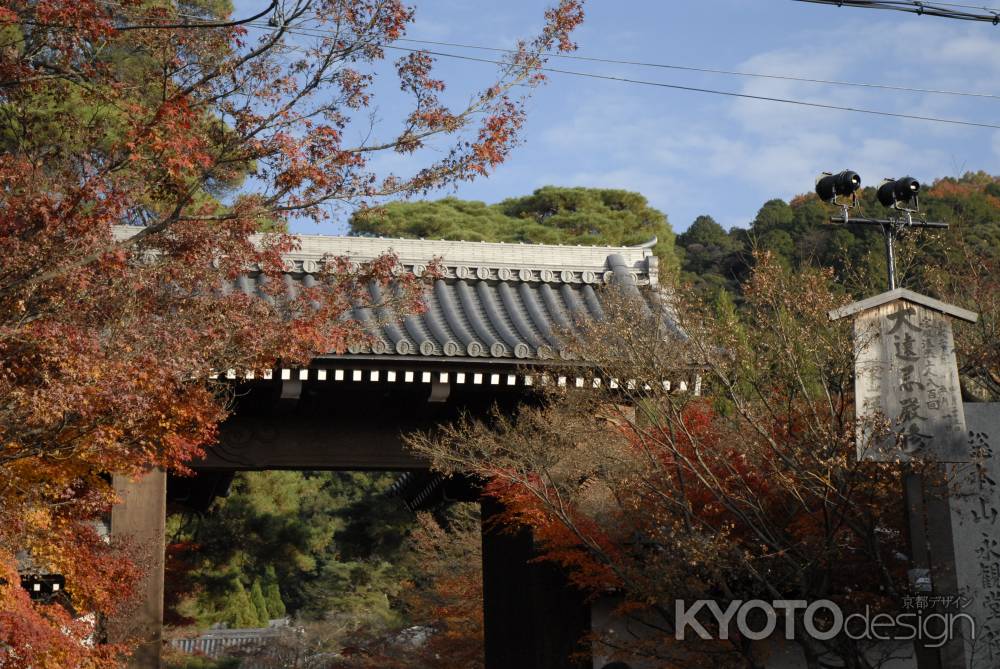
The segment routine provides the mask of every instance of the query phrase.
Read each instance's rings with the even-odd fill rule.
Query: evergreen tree
[[[731,241],[724,228],[709,215],[699,215],[687,230],[677,236],[677,243],[686,248],[696,243],[706,247],[714,246],[723,247],[729,246]]]
[[[352,234],[358,235],[475,241],[531,241],[531,233],[522,225],[518,226],[495,207],[479,201],[469,201],[449,197],[434,201],[393,202],[379,209],[361,211],[352,216],[350,223]]]
[[[268,566],[265,573],[265,577],[263,593],[268,613],[271,618],[275,619],[284,617],[286,614],[286,608],[281,596],[280,588],[275,571],[273,566]]]
[[[172,519],[171,526],[178,528],[171,540],[191,542],[200,545],[199,560],[186,575],[186,590],[200,594],[179,604],[178,610],[205,626],[233,618],[228,602],[242,600],[235,582],[252,584],[250,595],[244,594],[255,612],[263,608],[272,619],[290,614],[320,619],[333,609],[361,609],[371,605],[379,610],[377,618],[391,617],[389,602],[406,576],[393,566],[414,519],[398,499],[385,494],[395,477],[390,473],[309,472],[271,471],[238,473],[228,497],[217,499],[208,513],[185,524]],[[258,587],[262,598],[255,598]]]
[[[238,577],[232,576],[229,585],[229,593],[219,617],[221,622],[227,623],[232,628],[241,628],[256,627],[259,621],[257,611],[246,590]]]
[[[760,236],[772,230],[783,230],[788,231],[792,226],[794,219],[794,212],[787,202],[780,199],[773,199],[766,202],[759,211],[752,225],[753,231]]]
[[[261,585],[259,579],[254,579],[250,594],[250,598],[256,613],[258,626],[262,627],[266,627],[270,619],[269,613]]]
[[[650,206],[644,195],[626,190],[546,186],[527,196],[507,199],[495,205],[449,198],[436,201],[394,202],[379,209],[357,212],[350,220],[351,234],[475,241],[597,245],[638,245],[657,239],[654,252],[661,262],[661,274],[672,275],[679,269],[679,261],[674,252],[674,234],[665,214]]]

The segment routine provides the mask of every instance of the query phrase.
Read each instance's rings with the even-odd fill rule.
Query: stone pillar
[[[949,499],[954,537],[953,547],[957,576],[956,593],[966,598],[961,612],[971,617],[975,623],[975,634],[968,634],[963,638],[965,666],[971,669],[996,669],[1000,664],[1000,556],[1000,403],[966,403],[965,410],[974,460],[971,464],[954,465],[950,469],[951,494]]]
[[[137,559],[146,572],[138,587],[139,593],[137,605],[129,614],[108,622],[108,635],[111,642],[137,636],[142,640],[127,666],[131,669],[160,669],[161,664],[165,547],[166,472],[156,469],[136,480],[116,475],[113,480],[114,490],[122,501],[113,507],[111,517],[111,536],[128,539],[138,550]]]
[[[482,503],[483,543],[483,577],[485,644],[485,668],[493,669],[589,669],[592,663],[580,642],[590,630],[590,607],[582,592],[571,586],[559,568],[549,563],[530,562],[536,556],[530,531],[522,530],[512,533],[490,524],[502,507],[493,499],[484,499]]]

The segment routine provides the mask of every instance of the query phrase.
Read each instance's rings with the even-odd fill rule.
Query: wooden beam
[[[166,475],[164,471],[156,469],[136,481],[122,476],[114,476],[113,486],[122,503],[113,506],[111,517],[111,533],[113,537],[128,539],[137,549],[136,559],[145,572],[139,587],[139,600],[135,609],[108,623],[108,637],[112,643],[136,637],[142,641],[126,666],[130,669],[161,669],[165,546]]]
[[[378,470],[401,470],[427,467],[427,463],[406,452],[401,435],[404,431],[429,429],[433,423],[415,420],[406,425],[391,421],[386,422],[370,415],[351,418],[342,417],[332,420],[316,415],[274,417],[257,415],[241,416],[237,415],[223,425],[218,444],[208,449],[206,457],[191,464],[196,469],[252,470],[277,469]]]

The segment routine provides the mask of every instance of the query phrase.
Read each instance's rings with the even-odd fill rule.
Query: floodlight
[[[832,202],[838,197],[852,197],[861,186],[861,178],[855,171],[845,170],[837,174],[824,172],[816,179],[816,193],[823,201]]]
[[[857,191],[860,187],[861,180],[855,172],[845,171],[835,175],[823,172],[816,181],[816,193],[820,198],[841,208],[842,216],[829,218],[832,223],[877,226],[884,235],[887,255],[887,275],[889,290],[896,289],[894,253],[894,240],[899,230],[912,227],[935,228],[947,228],[948,224],[925,221],[920,217],[919,200],[920,183],[915,178],[887,179],[877,188],[877,198],[881,204],[899,213],[883,219],[867,218],[863,216],[852,218],[850,209],[859,209]],[[841,199],[849,195],[849,203]]]
[[[908,176],[896,180],[890,179],[886,179],[878,189],[877,194],[877,198],[884,207],[904,209],[911,202],[915,200],[920,190],[920,181]]]

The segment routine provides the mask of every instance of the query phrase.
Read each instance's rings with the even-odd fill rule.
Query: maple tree
[[[124,647],[88,643],[101,629],[89,612],[113,613],[125,604],[136,571],[122,558],[129,547],[104,542],[95,523],[114,501],[107,475],[136,475],[154,466],[179,470],[211,440],[228,407],[228,386],[210,379],[211,370],[271,368],[277,360],[304,363],[316,352],[338,352],[367,335],[356,323],[341,318],[352,305],[371,302],[370,283],[400,286],[400,291],[381,291],[398,311],[421,309],[419,279],[398,273],[391,255],[356,268],[346,259],[330,259],[317,270],[315,286],[286,290],[282,254],[295,248],[295,237],[284,232],[290,218],[324,219],[341,206],[366,207],[388,196],[423,193],[443,185],[484,175],[507,158],[525,118],[524,97],[539,82],[544,51],[573,48],[569,34],[583,18],[579,1],[563,0],[547,12],[539,37],[521,42],[490,82],[461,109],[445,106],[429,55],[410,51],[394,62],[401,89],[414,101],[397,130],[368,127],[376,67],[413,19],[415,11],[397,0],[276,0],[252,20],[233,19],[224,2],[153,3],[140,0],[5,0],[0,6],[0,298],[0,645],[0,662],[9,667],[114,667]],[[63,607],[32,603],[18,585],[17,570],[30,568],[66,574],[71,603]],[[376,174],[371,165],[380,152],[414,153],[432,146],[438,151],[411,175]],[[258,276],[256,292],[231,289],[238,276]]]
[[[459,504],[451,509],[445,525],[426,512],[420,515],[418,528],[413,532],[408,542],[414,576],[404,589],[402,596],[408,618],[416,624],[430,628],[428,641],[416,647],[402,666],[438,669],[461,666],[470,669],[482,668],[484,662],[483,647],[484,640],[481,521],[479,511],[468,504]]]
[[[767,649],[731,629],[727,638],[703,639],[688,629],[684,640],[675,639],[675,601],[716,600],[724,611],[734,600],[834,600],[845,612],[897,610],[906,591],[906,557],[898,467],[857,459],[853,395],[854,350],[848,325],[830,321],[827,313],[849,299],[833,291],[830,271],[804,268],[793,275],[766,252],[755,259],[755,268],[743,291],[746,309],[739,313],[730,302],[704,303],[693,291],[677,290],[665,313],[609,288],[604,320],[590,323],[569,342],[581,366],[549,371],[550,376],[584,377],[583,389],[540,384],[540,405],[522,407],[516,416],[496,415],[489,422],[461,421],[437,435],[419,435],[409,440],[443,472],[469,472],[490,481],[485,492],[504,503],[507,522],[530,527],[546,558],[564,566],[575,583],[596,595],[620,597],[617,613],[633,633],[597,634],[607,654],[664,667],[764,667]],[[793,617],[795,640],[811,669],[829,666],[879,666],[866,643],[841,636],[823,642],[803,632],[801,609]],[[663,317],[677,320],[685,335],[669,335]],[[871,421],[873,439],[887,433],[885,421]],[[678,388],[698,374],[701,393]]]

